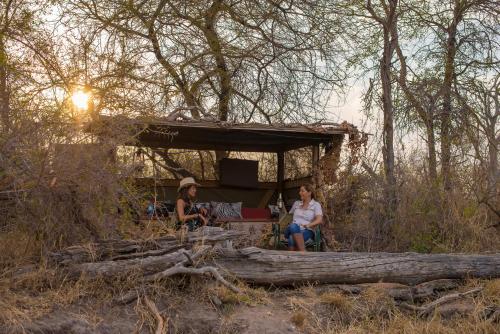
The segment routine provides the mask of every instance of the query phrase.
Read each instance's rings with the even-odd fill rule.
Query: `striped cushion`
[[[233,218],[237,218],[241,219],[242,218],[241,211],[242,206],[242,202],[233,203],[215,202],[211,202],[212,210],[211,214],[214,216],[218,219]]]

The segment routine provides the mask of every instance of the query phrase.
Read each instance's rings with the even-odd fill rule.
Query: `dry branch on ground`
[[[440,306],[450,303],[463,298],[467,296],[472,296],[476,295],[483,290],[483,287],[479,287],[468,291],[449,294],[442,297],[438,299],[421,306],[412,305],[405,303],[399,304],[404,308],[418,312],[418,316],[422,317],[429,316],[434,310]]]

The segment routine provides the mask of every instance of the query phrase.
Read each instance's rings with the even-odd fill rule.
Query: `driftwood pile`
[[[500,254],[428,254],[406,253],[345,253],[325,252],[321,253],[266,250],[253,247],[238,250],[231,247],[232,241],[238,238],[244,237],[244,232],[217,228],[205,228],[196,232],[188,233],[182,238],[170,236],[148,241],[118,240],[110,240],[82,246],[74,246],[50,255],[51,261],[73,278],[83,275],[88,278],[120,276],[133,272],[142,275],[144,284],[175,275],[209,275],[235,292],[242,292],[225,278],[231,277],[253,284],[280,286],[302,285],[308,283],[320,283],[350,293],[358,293],[365,288],[367,283],[392,284],[388,291],[401,308],[413,311],[423,317],[429,315],[437,308],[445,304],[477,294],[481,291],[481,287],[462,293],[453,293],[421,306],[413,305],[414,301],[423,300],[441,291],[457,288],[459,279],[474,278],[500,278]],[[138,297],[134,291],[122,296],[119,302],[126,303]],[[493,308],[490,313],[495,318],[499,317],[499,308]]]

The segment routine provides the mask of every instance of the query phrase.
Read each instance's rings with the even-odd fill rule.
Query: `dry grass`
[[[387,293],[384,289],[379,288],[375,286],[371,286],[362,292],[359,301],[358,301],[362,308],[364,316],[369,319],[373,318],[382,317],[382,318],[389,317],[394,313],[395,309],[395,305],[394,301]]]
[[[478,286],[485,286],[484,291],[474,298],[468,298],[460,302],[473,304],[473,312],[448,318],[442,318],[437,312],[429,318],[420,318],[416,313],[400,310],[392,298],[382,289],[375,286],[371,286],[359,295],[348,295],[334,290],[316,294],[313,287],[305,287],[298,291],[296,295],[288,297],[288,303],[293,313],[290,321],[299,326],[306,333],[330,334],[337,333],[349,334],[360,333],[385,333],[392,334],[401,333],[414,334],[418,333],[439,334],[473,333],[494,334],[500,333],[498,323],[494,323],[492,319],[485,319],[484,312],[487,306],[497,305],[500,297],[500,279],[488,281],[470,280],[459,291],[467,291]]]
[[[483,293],[485,300],[486,301],[494,305],[500,306],[500,279],[494,279],[486,282],[485,287]]]
[[[295,312],[294,312],[290,320],[294,325],[300,328],[303,328],[306,323],[307,315],[302,312],[297,311]]]
[[[112,298],[113,292],[109,285],[100,280],[95,280],[89,281],[82,279],[75,281],[67,281],[53,272],[44,268],[39,269],[39,270],[23,275],[14,282],[5,279],[0,282],[1,295],[0,306],[0,322],[15,329],[20,326],[45,315],[58,308],[64,308],[68,306],[79,302],[85,299],[91,299],[95,301],[95,306],[104,303]],[[94,320],[97,318],[94,313]]]
[[[69,311],[75,307],[79,310],[75,316],[81,317],[91,324],[98,324],[102,320],[99,310],[108,308],[113,302],[114,298],[139,286],[140,273],[131,273],[125,276],[116,278],[112,280],[97,278],[88,280],[84,277],[74,280],[68,280],[62,273],[44,266],[40,266],[34,270],[12,277],[6,272],[0,282],[0,332],[3,326],[13,329],[20,328],[57,310]],[[151,294],[165,294],[167,289],[150,285]]]
[[[451,322],[443,321],[439,319],[435,319],[428,321],[417,319],[401,314],[397,314],[389,321],[380,321],[376,320],[359,322],[343,329],[336,328],[335,330],[324,331],[316,332],[323,334],[331,334],[335,333],[344,334],[378,333],[391,334],[478,334],[493,334],[498,333],[497,325],[483,322],[479,323],[471,322],[467,320],[459,320]]]
[[[30,262],[31,259],[37,255],[37,249],[33,245],[33,236],[31,236],[24,231],[17,229],[13,229],[6,232],[0,233],[0,266],[3,268],[14,268],[19,267]]]
[[[343,294],[338,292],[324,292],[320,297],[320,302],[329,306],[333,309],[342,313],[350,313],[353,309],[353,301],[349,298]]]
[[[221,286],[213,289],[213,293],[217,296],[222,303],[227,304],[239,304],[243,303],[246,304],[250,304],[251,300],[249,296],[248,295],[238,294],[232,291],[226,287],[225,286]]]
[[[215,285],[212,283],[208,285],[199,286],[199,291],[203,293],[203,300],[211,303],[216,308],[223,312],[226,317],[230,317],[239,305],[246,306],[253,306],[273,303],[272,302],[268,292],[261,288],[252,288],[240,282],[237,287],[243,292],[240,295],[221,285]],[[216,297],[223,305],[215,305],[212,298]]]

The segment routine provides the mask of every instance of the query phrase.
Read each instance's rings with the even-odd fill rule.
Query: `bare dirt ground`
[[[478,286],[484,287],[480,294],[462,298],[437,309],[428,316],[419,316],[417,312],[401,308],[394,296],[395,286],[387,283],[366,285],[361,290],[336,286],[305,286],[292,289],[275,289],[240,285],[244,293],[239,295],[206,279],[187,278],[161,282],[147,290],[138,291],[136,297],[124,304],[120,298],[126,290],[113,290],[119,283],[89,282],[81,281],[48,287],[41,283],[37,286],[15,286],[1,292],[4,297],[0,301],[0,333],[23,333],[78,334],[97,333],[101,334],[128,333],[270,333],[485,333],[500,333],[500,280],[462,282],[456,291],[465,291]],[[422,304],[449,293],[449,290],[417,303]],[[152,301],[158,310],[157,315],[148,307],[147,300]],[[162,330],[158,331],[159,324],[158,315],[164,324]]]
[[[219,299],[220,305],[216,305],[211,301],[197,300],[195,296],[189,295],[182,301],[176,299],[172,305],[169,297],[155,299],[155,303],[162,316],[168,324],[166,333],[260,333],[264,334],[287,333],[303,333],[292,321],[293,310],[286,306],[287,299],[281,295],[275,300],[268,300],[264,303],[256,303],[249,301],[228,300],[224,302]],[[33,321],[26,321],[17,329],[11,328],[12,332],[22,333],[24,331],[30,333],[76,333],[80,334],[95,333],[109,334],[120,333],[150,333],[155,331],[155,324],[150,317],[141,300],[139,299],[127,305],[101,305],[92,308],[92,301],[74,304],[64,308],[58,307],[41,317]]]

